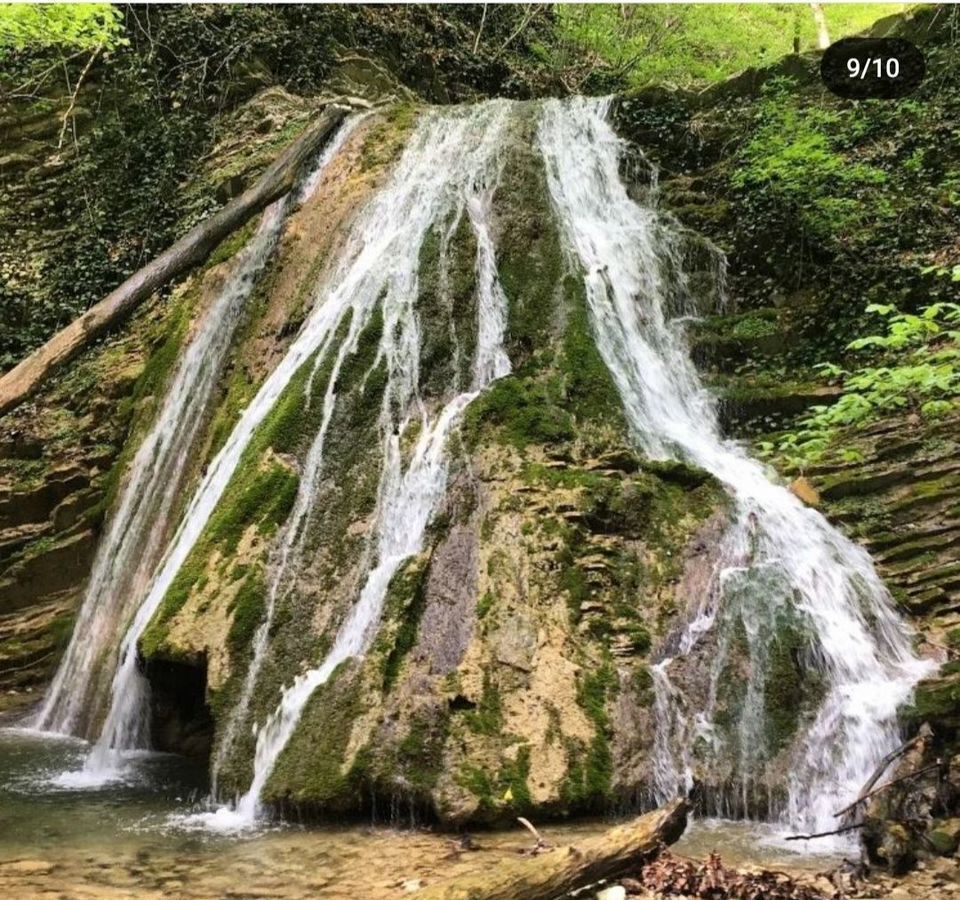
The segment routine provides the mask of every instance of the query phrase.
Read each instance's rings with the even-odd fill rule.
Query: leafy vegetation
[[[106,3],[68,3],[36,4],[20,3],[16,4],[0,4],[0,59],[11,52],[53,47],[69,51],[89,51],[98,48],[116,46],[121,38],[121,15],[117,7]]]
[[[580,63],[584,79],[601,71],[606,77],[619,76],[636,85],[654,82],[685,86],[719,81],[751,67],[768,65],[797,49],[804,51],[818,47],[816,22],[807,4],[651,4],[608,4],[559,6],[558,29],[564,41],[555,53],[564,61],[569,53],[588,57]],[[823,9],[832,41],[869,28],[877,19],[905,10],[909,4],[830,4]]]
[[[887,414],[911,410],[927,418],[938,418],[954,409],[960,396],[960,304],[943,302],[929,305],[916,314],[900,312],[894,305],[871,304],[866,310],[883,319],[884,329],[882,333],[857,339],[849,344],[850,351],[871,351],[875,356],[871,364],[847,371],[834,364],[822,364],[818,367],[830,378],[842,382],[844,392],[835,404],[814,406],[795,429],[772,442],[763,442],[762,449],[769,454],[776,454],[790,464],[799,467],[819,461],[832,446],[841,429],[866,423]],[[855,449],[840,450],[842,459],[855,461],[860,457]]]
[[[870,164],[849,159],[841,150],[848,137],[844,127],[850,125],[840,111],[816,107],[802,108],[792,101],[796,86],[792,79],[780,77],[771,80],[763,88],[764,99],[758,111],[759,126],[742,153],[742,164],[733,175],[732,182],[736,188],[750,192],[751,197],[775,207],[777,216],[796,221],[801,238],[828,245],[834,241],[846,245],[860,242],[872,234],[880,219],[888,219],[894,215],[894,208],[882,194],[871,194],[872,189],[883,187],[889,178],[883,170]]]
[[[553,70],[530,49],[532,41],[552,39],[552,14],[545,8],[531,17],[521,6],[491,5],[376,7],[365,5],[123,5],[0,6],[0,107],[3,117],[30,122],[29,140],[20,141],[16,132],[0,134],[0,159],[4,160],[4,178],[0,180],[0,372],[8,368],[128,277],[221,203],[217,178],[200,179],[201,163],[222,136],[226,116],[260,90],[275,85],[305,96],[328,91],[345,47],[387,64],[396,80],[431,102],[461,101],[492,94],[525,97],[556,90]],[[63,114],[71,96],[77,103],[70,117]]]

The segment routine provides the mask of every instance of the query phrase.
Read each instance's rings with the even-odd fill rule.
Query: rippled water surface
[[[207,790],[205,771],[174,756],[151,755],[136,762],[137,779],[98,790],[71,790],[55,785],[58,774],[82,764],[83,745],[69,741],[51,741],[24,734],[0,733],[0,897],[121,898],[125,897],[240,898],[386,898],[406,896],[415,879],[425,884],[484,868],[531,845],[530,836],[521,829],[477,834],[478,852],[459,852],[452,836],[419,829],[362,826],[312,827],[285,826],[241,837],[228,837],[188,831],[171,823],[179,815],[199,807]],[[765,835],[750,825],[696,822],[673,850],[696,857],[717,849],[728,863],[755,862],[780,866],[824,869],[833,862],[827,858],[795,856],[763,843]],[[554,843],[566,843],[601,832],[609,821],[544,827],[543,834]]]

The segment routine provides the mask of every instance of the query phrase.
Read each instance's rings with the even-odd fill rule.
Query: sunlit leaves
[[[119,10],[111,4],[102,3],[52,4],[0,4],[0,59],[6,52],[51,47],[58,47],[73,51],[91,50],[98,47],[111,47],[119,40],[121,26],[121,16]]]
[[[916,314],[902,313],[891,304],[871,304],[866,311],[883,318],[885,332],[855,340],[848,345],[850,350],[867,351],[879,357],[879,364],[863,366],[849,373],[833,363],[816,367],[830,380],[842,380],[844,392],[835,404],[811,407],[796,429],[784,435],[776,442],[766,442],[759,448],[765,456],[778,456],[789,464],[800,467],[817,462],[833,447],[838,434],[844,429],[866,423],[886,414],[900,411],[915,412],[928,419],[942,418],[956,408],[960,392],[960,328],[960,303],[941,302],[929,305]],[[858,451],[841,448],[838,455],[845,461],[857,461]]]

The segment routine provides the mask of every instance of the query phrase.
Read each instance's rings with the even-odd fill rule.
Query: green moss
[[[649,707],[653,705],[655,698],[655,688],[654,681],[648,666],[644,665],[636,668],[633,672],[633,685],[638,697],[640,704],[645,707]]]
[[[607,422],[625,431],[626,425],[623,413],[623,405],[612,377],[598,350],[595,336],[591,328],[582,279],[568,275],[564,280],[568,301],[562,351],[559,362],[564,378],[569,409],[580,423],[595,420]]]
[[[251,642],[255,633],[263,618],[265,612],[267,587],[262,567],[254,574],[247,574],[230,608],[232,619],[227,641],[232,659],[240,660]]]
[[[396,574],[390,583],[385,601],[384,619],[395,626],[391,628],[383,628],[374,650],[383,655],[382,672],[383,693],[388,694],[396,682],[406,656],[416,643],[420,623],[426,603],[426,585],[430,566],[420,557],[414,560]]]
[[[296,731],[279,759],[265,790],[265,800],[274,801],[288,798],[322,808],[327,807],[339,808],[353,806],[356,773],[348,765],[347,753],[354,724],[365,708],[363,685],[349,661],[338,667],[326,684],[319,686],[307,703]]]
[[[611,729],[607,707],[608,702],[618,689],[617,672],[607,658],[595,669],[584,674],[578,686],[578,701],[587,716],[594,724],[595,734],[588,746],[575,739],[567,739],[568,772],[561,791],[564,802],[571,808],[599,808],[610,795],[613,777],[613,759],[610,747]]]
[[[956,673],[948,674],[921,682],[916,689],[912,703],[902,711],[902,717],[909,728],[914,730],[924,723],[929,723],[941,741],[954,748],[960,745],[960,678]]]
[[[378,120],[371,129],[363,145],[361,163],[363,170],[368,171],[380,168],[390,164],[398,158],[406,143],[407,137],[412,130],[422,108],[408,101],[389,106],[382,110]]]
[[[207,539],[228,556],[234,554],[243,533],[250,524],[256,523],[262,532],[269,534],[286,519],[295,499],[299,482],[299,476],[281,463],[272,462],[269,466],[259,471],[247,482],[240,482],[231,493],[230,502],[221,504],[210,520]]]
[[[472,765],[466,765],[457,777],[458,783],[477,798],[479,802],[479,812],[488,814],[496,809],[496,793],[492,778],[486,770]]]
[[[477,798],[481,816],[491,821],[528,813],[533,806],[528,781],[531,767],[529,746],[523,745],[518,748],[515,760],[505,760],[498,771],[494,773],[480,767],[471,765],[465,766],[457,778],[458,783]]]
[[[497,381],[469,406],[464,417],[464,434],[468,446],[476,446],[484,432],[492,432],[496,438],[521,449],[531,444],[552,444],[571,440],[574,436],[573,418],[563,407],[559,381],[555,379],[544,380],[514,376],[508,376]]]
[[[169,313],[146,339],[153,347],[130,396],[119,401],[117,413],[121,420],[129,422],[128,434],[121,452],[114,462],[104,481],[102,500],[86,514],[90,522],[100,522],[116,500],[124,474],[154,418],[158,409],[159,399],[163,394],[181,353],[190,326],[192,310],[198,299],[198,292],[195,290],[181,294]]]
[[[527,140],[508,157],[494,202],[497,218],[503,225],[498,244],[497,267],[502,287],[509,303],[507,337],[509,354],[518,371],[535,367],[534,356],[550,344],[560,322],[558,313],[562,308],[557,290],[566,267],[558,231],[550,205],[543,160],[535,151],[532,131],[534,124],[532,120],[523,126],[529,131]]]
[[[434,788],[441,773],[443,765],[443,751],[447,736],[448,714],[432,715],[427,710],[412,717],[409,731],[397,746],[391,775],[400,777],[407,786],[425,799]],[[389,787],[394,790],[396,778],[392,778]]]
[[[797,662],[806,650],[806,641],[801,630],[792,624],[785,623],[778,631],[768,650],[768,665],[765,682],[764,705],[769,751],[775,753],[785,747],[796,732],[807,691],[803,683],[803,671]]]
[[[481,697],[476,709],[464,712],[464,720],[468,728],[479,735],[496,736],[501,733],[504,721],[501,696],[490,672],[485,670],[483,678],[483,687]]]
[[[468,218],[463,215],[452,234],[447,235],[445,224],[439,233],[435,228],[429,232],[421,249],[419,272],[418,318],[421,329],[420,388],[425,395],[441,395],[449,384],[469,385],[472,375],[472,364],[476,343],[476,240]]]
[[[926,839],[931,848],[937,853],[943,856],[950,856],[957,850],[958,844],[958,838],[955,829],[941,829],[935,828],[927,833]]]
[[[209,257],[208,266],[214,266],[224,262],[236,255],[249,241],[257,229],[258,219],[255,217],[222,240]]]
[[[495,595],[491,591],[487,590],[477,602],[477,615],[478,619],[482,619],[486,617],[489,612],[492,608],[496,601]]]

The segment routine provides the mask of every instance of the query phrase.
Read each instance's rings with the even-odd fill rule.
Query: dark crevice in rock
[[[201,759],[209,758],[213,740],[214,721],[206,699],[207,689],[207,666],[205,658],[200,664],[156,659],[144,665],[144,672],[150,684],[150,720],[153,749]]]

